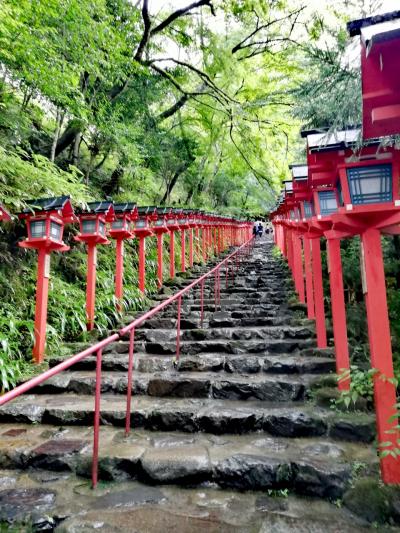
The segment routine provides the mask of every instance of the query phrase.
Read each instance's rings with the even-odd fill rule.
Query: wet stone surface
[[[227,287],[222,279],[220,307],[215,305],[212,280],[205,283],[203,324],[198,288],[183,298],[179,361],[176,357],[176,306],[171,306],[136,330],[135,339],[130,436],[124,434],[126,403],[129,335],[103,349],[99,479],[97,491],[90,490],[95,378],[95,357],[90,357],[26,395],[0,409],[0,486],[2,519],[23,533],[21,521],[26,521],[26,531],[168,533],[283,533],[294,531],[345,533],[363,531],[365,524],[345,510],[328,503],[340,500],[353,485],[354,469],[362,463],[369,475],[377,475],[377,456],[370,444],[375,438],[374,418],[368,413],[349,416],[318,405],[313,400],[316,387],[336,385],[333,349],[317,350],[314,324],[306,319],[303,304],[287,304],[293,290],[287,266],[274,257],[271,241],[258,241],[252,257],[244,261]],[[167,290],[153,298],[158,302],[197,277],[192,273],[170,282]],[[59,355],[50,361],[51,366],[63,360]],[[71,345],[73,353],[83,348]]]
[[[297,497],[289,493],[277,492],[272,495],[267,492],[240,493],[209,487],[179,489],[175,486],[150,487],[133,481],[126,481],[118,483],[100,483],[96,490],[92,490],[89,483],[70,475],[66,478],[54,479],[51,490],[40,481],[40,472],[27,472],[18,474],[17,485],[22,488],[0,491],[0,509],[2,523],[10,525],[10,531],[21,533],[41,531],[54,531],[60,533],[86,533],[97,531],[104,533],[205,533],[260,533],[264,532],[275,533],[296,531],[338,533],[360,533],[368,530],[365,523],[356,516],[327,502]],[[0,471],[0,480],[10,476],[9,471]]]
[[[0,490],[0,522],[13,523],[21,520],[25,518],[32,518],[36,520],[40,518],[40,514],[49,509],[55,501],[56,493],[53,491],[38,487],[32,488],[23,488]]]

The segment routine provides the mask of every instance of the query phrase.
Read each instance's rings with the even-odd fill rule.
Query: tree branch
[[[205,83],[217,94],[227,103],[232,102],[239,104],[241,103],[236,100],[232,99],[228,94],[218,87],[210,77],[210,76],[201,70],[186,62],[170,57],[166,58],[160,58],[153,61],[159,62],[168,61],[173,62],[178,65],[186,68],[196,73],[203,81]]]
[[[268,22],[262,25],[259,25],[259,20],[257,15],[257,20],[255,29],[248,35],[232,48],[231,53],[234,54],[242,49],[254,46],[261,43],[260,41],[256,42],[252,42],[251,39],[256,35],[263,30],[267,30],[272,26],[279,23],[286,21],[291,21],[291,26],[288,33],[288,37],[290,37],[293,31],[295,25],[300,14],[304,9],[305,7],[303,6],[298,9],[284,16]],[[273,40],[278,40],[276,39],[271,39],[267,38],[261,42],[266,44]],[[282,41],[287,40],[284,38],[279,39]]]
[[[184,93],[181,97],[181,98],[176,101],[172,106],[161,113],[157,116],[155,120],[159,123],[175,114],[178,111],[184,106],[190,97],[190,95],[186,93]]]
[[[214,8],[210,0],[199,0],[192,3],[182,8],[175,11],[169,15],[166,19],[156,26],[151,30],[150,35],[152,36],[159,33],[171,24],[177,19],[194,9],[201,6],[208,6],[210,9],[212,14],[215,16]]]
[[[143,0],[142,13],[142,17],[144,25],[144,29],[142,37],[135,54],[134,59],[139,62],[141,62],[144,50],[149,40],[150,36],[151,22],[148,9],[148,0]]]

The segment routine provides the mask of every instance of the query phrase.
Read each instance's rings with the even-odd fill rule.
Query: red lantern
[[[186,208],[183,212],[186,217],[187,223],[188,236],[189,246],[189,268],[193,267],[194,260],[193,235],[193,229],[197,228],[195,215],[196,215],[195,211]]]
[[[178,221],[179,226],[181,234],[181,272],[186,272],[186,232],[190,227],[188,216],[188,210],[181,210],[179,214]]]
[[[157,236],[157,256],[158,260],[157,273],[157,282],[159,289],[162,285],[163,281],[163,237],[165,233],[168,233],[168,230],[166,222],[167,220],[167,216],[170,211],[167,207],[163,209],[157,209],[157,218],[154,222],[152,228],[153,233]]]
[[[153,234],[151,226],[151,222],[157,220],[157,211],[156,207],[153,206],[149,207],[140,207],[137,209],[138,217],[135,223],[134,232],[139,241],[139,266],[138,264],[139,272],[139,289],[143,294],[145,291],[145,238]]]
[[[9,213],[1,203],[0,204],[0,222],[6,222],[11,220],[11,216]]]
[[[106,235],[106,223],[114,221],[114,211],[112,203],[107,201],[102,202],[92,202],[87,204],[87,210],[80,212],[78,216],[80,224],[80,233],[75,238],[77,241],[86,243],[88,251],[87,269],[86,307],[87,331],[93,330],[95,321],[95,300],[96,278],[97,256],[97,244],[110,244]]]
[[[132,231],[132,224],[137,218],[137,206],[133,203],[121,203],[113,205],[115,214],[115,218],[112,222],[108,233],[110,237],[116,240],[116,263],[115,286],[115,291],[116,305],[118,310],[121,311],[121,303],[123,296],[123,274],[124,266],[123,262],[124,254],[124,242],[125,240],[134,238],[134,234]]]
[[[170,234],[170,277],[173,278],[175,277],[175,231],[179,231],[180,227],[178,221],[180,210],[172,209],[171,207],[166,217],[167,225],[168,230]]]
[[[27,221],[28,237],[22,242],[18,243],[20,247],[38,249],[38,263],[35,320],[35,339],[33,351],[33,356],[36,363],[42,362],[44,358],[46,337],[48,290],[50,271],[50,252],[55,251],[63,252],[70,249],[62,240],[65,223],[72,222],[74,218],[74,212],[68,196],[33,200],[27,202],[27,208],[18,217]]]
[[[353,21],[347,24],[350,36],[360,35],[361,47],[362,95],[363,105],[363,138],[368,139],[400,133],[400,56],[399,52],[400,46],[400,10],[373,17]]]

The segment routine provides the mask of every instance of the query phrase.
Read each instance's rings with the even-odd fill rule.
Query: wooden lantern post
[[[35,363],[43,363],[45,352],[47,320],[48,294],[50,271],[50,256],[53,251],[63,252],[70,249],[62,240],[65,223],[74,221],[74,212],[68,196],[61,197],[33,200],[27,201],[27,208],[19,214],[19,218],[26,220],[28,236],[24,241],[18,243],[20,247],[38,249],[38,261],[35,318],[34,327],[34,339],[33,356]],[[8,213],[1,207],[3,221],[8,219]]]
[[[157,284],[159,289],[162,285],[163,281],[163,238],[165,233],[168,233],[168,230],[166,222],[168,213],[170,212],[170,208],[157,208],[157,219],[154,223],[152,229],[153,233],[157,236]]]
[[[146,237],[153,235],[151,224],[152,221],[157,219],[157,212],[156,207],[153,206],[137,207],[137,219],[135,222],[134,233],[139,242],[138,275],[139,290],[143,293],[145,292],[145,278],[146,264],[145,241]]]
[[[87,210],[81,211],[78,216],[80,224],[80,232],[75,238],[76,241],[83,242],[87,245],[87,268],[86,291],[86,322],[88,331],[93,330],[95,322],[95,305],[96,283],[97,255],[97,245],[106,245],[110,244],[106,236],[106,223],[114,221],[114,211],[112,203],[107,201],[93,202],[87,204]]]
[[[110,237],[116,241],[116,261],[115,284],[115,291],[116,307],[118,311],[122,311],[123,289],[124,257],[124,241],[130,239],[135,238],[131,228],[132,223],[137,219],[137,209],[135,203],[119,203],[114,205],[115,218],[112,222],[108,233]]]
[[[175,209],[171,208],[169,213],[167,216],[167,226],[170,236],[170,278],[175,278],[175,232],[180,230],[178,221],[179,211]]]
[[[181,235],[181,272],[186,272],[186,230],[189,230],[190,226],[187,215],[187,211],[183,210],[179,214],[178,222]]]

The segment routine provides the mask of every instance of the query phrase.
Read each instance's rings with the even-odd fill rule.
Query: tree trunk
[[[83,124],[80,120],[72,119],[67,125],[63,133],[59,138],[57,144],[55,152],[56,157],[75,142],[75,139],[78,133],[82,133],[83,129]]]
[[[73,155],[72,153],[73,161],[73,165],[77,167],[78,167],[79,164],[80,146],[82,138],[82,133],[78,132],[75,136],[73,148]]]
[[[102,186],[102,189],[105,195],[108,196],[118,192],[120,184],[121,178],[123,177],[124,173],[124,167],[120,164],[118,164],[116,168],[114,170],[110,178],[110,181],[106,184]]]
[[[50,154],[50,162],[54,162],[55,158],[56,148],[59,137],[60,131],[62,124],[63,119],[63,115],[59,107],[57,107],[56,118],[56,126]]]
[[[164,205],[167,200],[169,200],[169,197],[173,189],[177,182],[180,175],[190,166],[191,162],[186,162],[186,163],[180,166],[177,170],[168,184],[167,187],[166,191],[161,201],[161,205]]]

